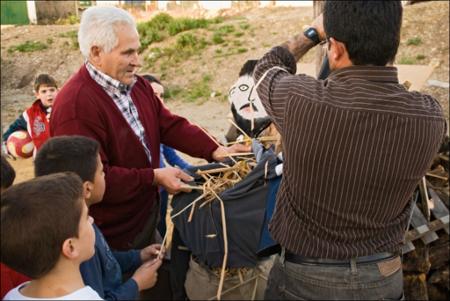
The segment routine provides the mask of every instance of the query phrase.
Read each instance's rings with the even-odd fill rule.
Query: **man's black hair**
[[[99,145],[97,141],[87,137],[81,136],[60,136],[51,138],[44,143],[37,153],[34,164],[35,164],[35,176],[41,176],[60,172],[64,172],[68,171],[73,172],[80,176],[83,182],[88,181],[94,182],[95,173],[97,168],[97,159],[99,151]]]
[[[144,74],[146,75],[142,75],[142,77],[151,83],[155,83],[154,82],[162,86],[161,82],[155,77],[154,76],[149,74]]]
[[[242,67],[239,73],[239,77],[243,76],[244,75],[252,75],[256,65],[258,61],[259,60],[248,60]]]
[[[1,189],[5,189],[9,187],[13,184],[16,174],[14,169],[13,168],[3,155],[1,157]]]
[[[349,54],[350,59],[354,65],[370,65],[383,66],[394,61],[400,42],[400,32],[402,20],[402,6],[400,1],[326,1],[323,12],[324,28],[327,37],[331,37],[340,42],[344,43]]]

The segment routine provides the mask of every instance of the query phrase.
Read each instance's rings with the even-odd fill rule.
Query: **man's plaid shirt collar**
[[[126,85],[115,79],[111,78],[111,77],[95,68],[90,62],[86,61],[85,64],[88,71],[91,77],[101,86],[107,91],[113,94],[129,94],[132,88],[136,82],[135,78],[130,85]]]

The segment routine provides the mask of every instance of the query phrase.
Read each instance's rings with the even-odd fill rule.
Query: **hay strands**
[[[183,189],[198,190],[203,190],[203,187],[201,186],[196,186],[185,184],[184,186],[183,184],[181,188]]]
[[[200,175],[211,174],[219,173],[224,172],[231,170],[235,170],[238,169],[238,166],[234,165],[235,166],[231,166],[225,167],[212,169],[206,170],[198,170],[196,173]]]
[[[225,144],[227,145],[231,145],[241,143],[250,142],[254,139],[255,139],[261,142],[274,142],[278,141],[278,137],[274,136],[261,136],[263,137],[253,138],[245,138],[241,140],[232,141]]]

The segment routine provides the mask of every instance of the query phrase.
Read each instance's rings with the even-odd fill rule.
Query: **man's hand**
[[[161,249],[161,244],[153,244],[141,249],[140,254],[141,261],[143,262],[156,258],[159,253],[160,253]]]
[[[215,161],[223,161],[227,159],[228,158],[227,154],[230,154],[244,152],[250,152],[251,150],[251,146],[246,146],[242,144],[235,144],[229,147],[219,146],[212,154],[212,156]]]
[[[177,168],[171,167],[162,168],[156,169],[154,171],[155,184],[159,185],[165,188],[168,193],[172,194],[176,194],[181,191],[186,192],[190,192],[190,189],[184,188],[185,184],[183,181],[188,182],[193,180],[193,178],[181,170]]]
[[[160,267],[162,263],[162,259],[157,258],[147,262],[141,265],[135,272],[132,277],[136,282],[138,286],[139,291],[151,288],[156,284],[158,275],[157,271],[159,267]]]

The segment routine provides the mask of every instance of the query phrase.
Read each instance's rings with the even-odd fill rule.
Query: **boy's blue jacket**
[[[131,278],[122,284],[122,273],[133,272],[141,265],[140,251],[136,250],[124,251],[111,251],[103,235],[94,223],[95,239],[95,253],[93,257],[80,265],[80,270],[84,283],[93,288],[104,300],[136,300],[139,294],[137,283]]]

